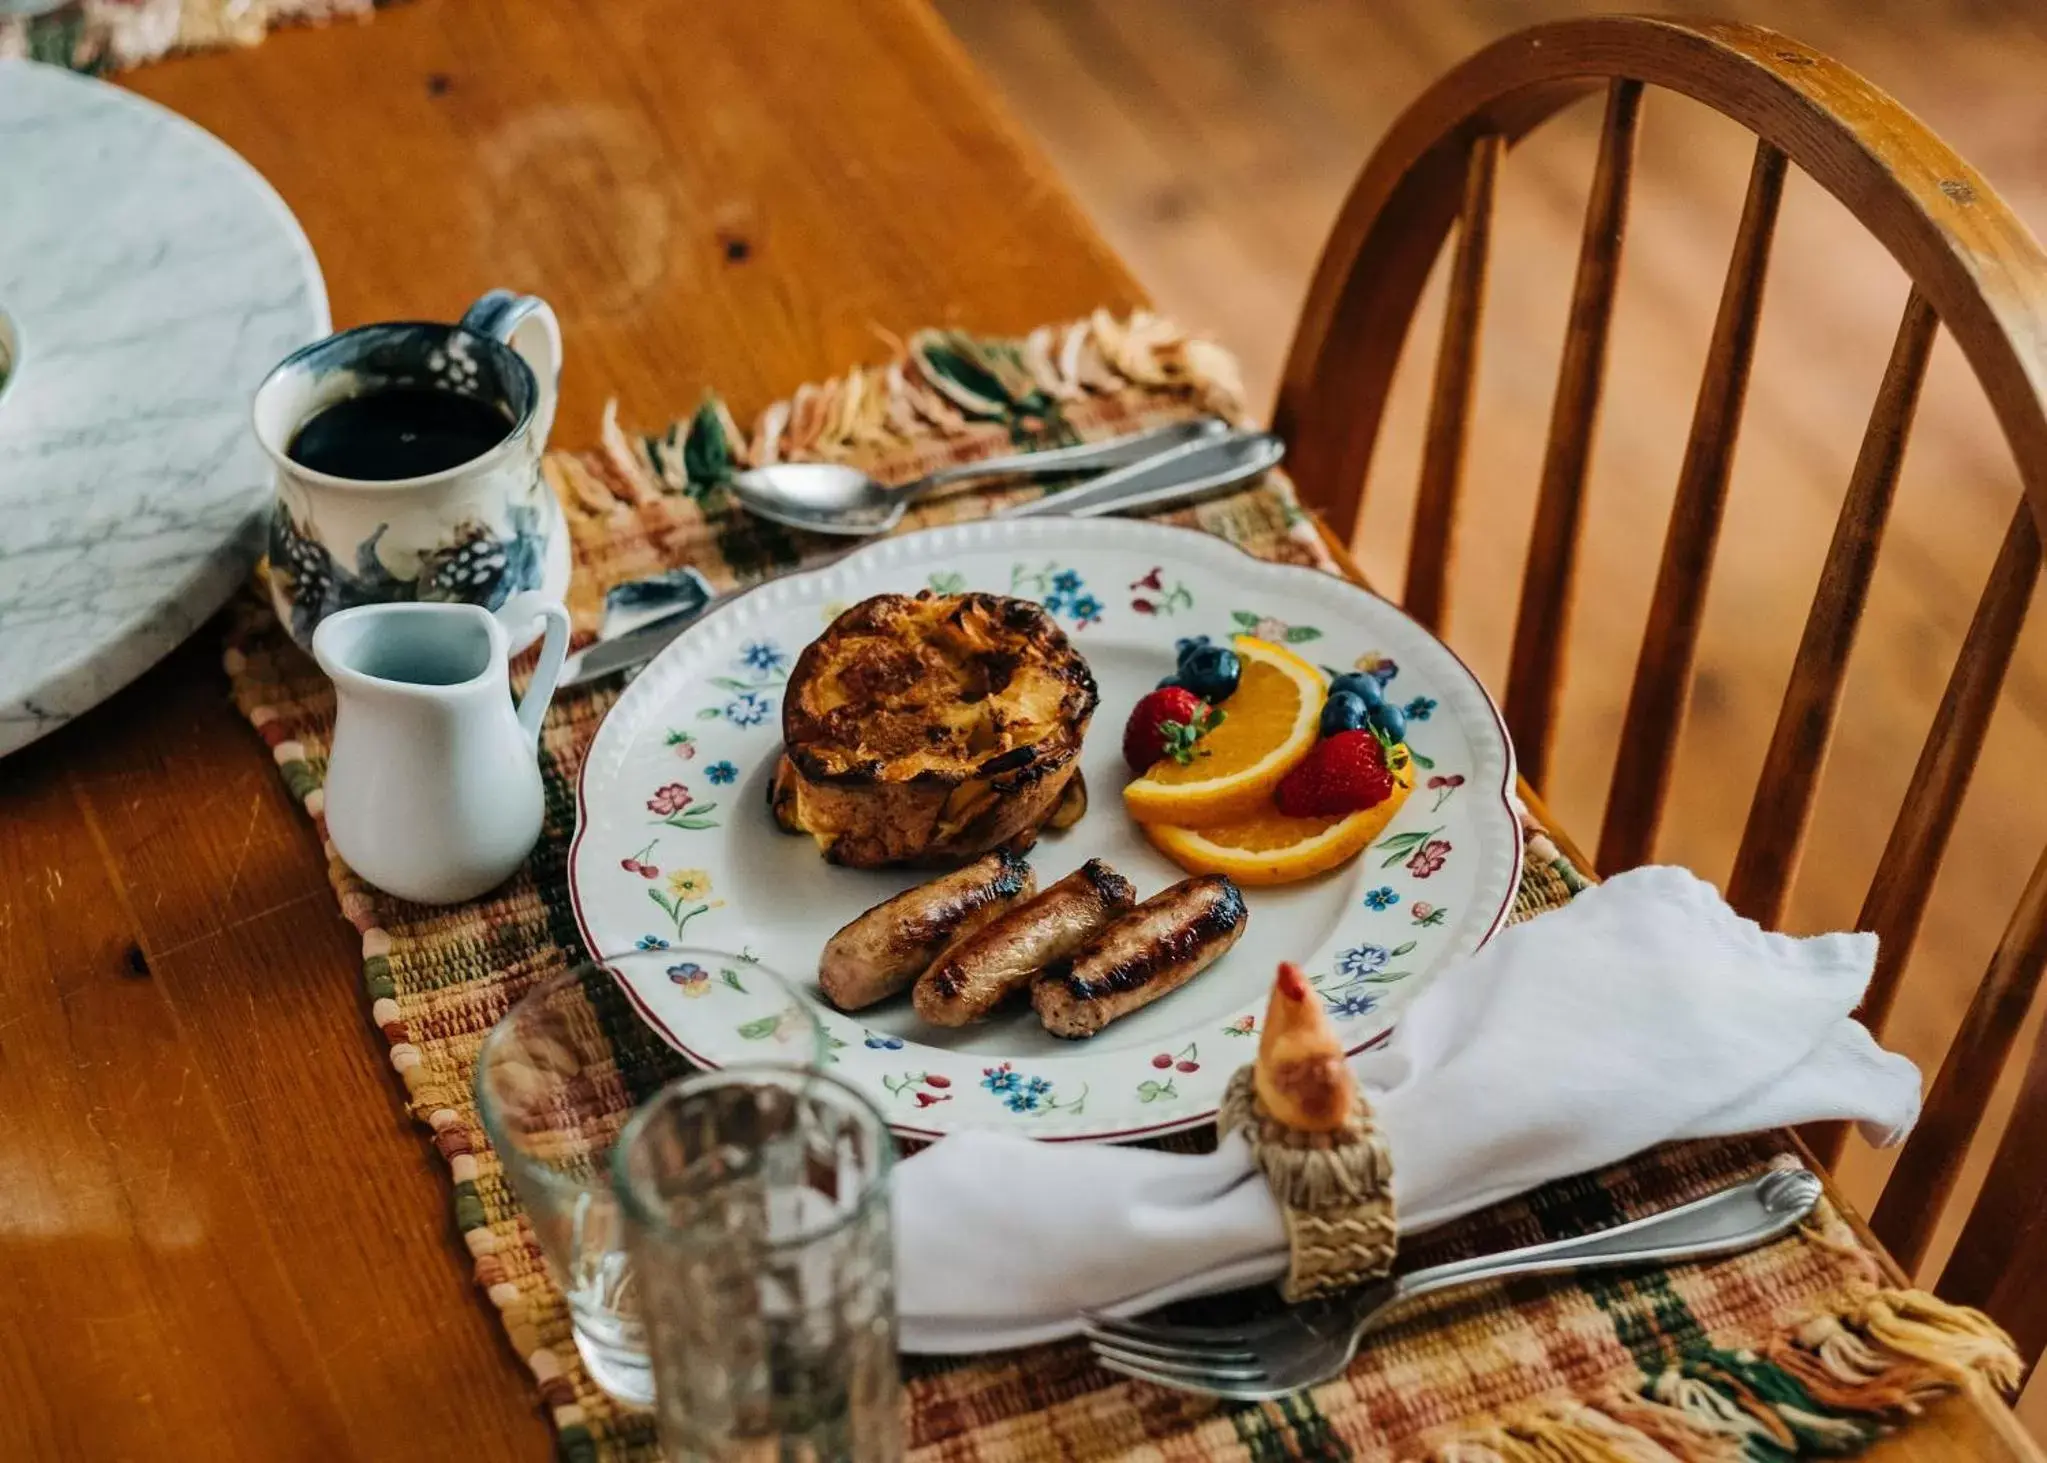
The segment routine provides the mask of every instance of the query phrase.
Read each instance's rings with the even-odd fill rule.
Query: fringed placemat
[[[1876,1261],[1825,1206],[1805,1230],[1760,1251],[1707,1265],[1495,1286],[1449,1296],[1385,1331],[1341,1379],[1279,1403],[1234,1406],[1156,1389],[1102,1373],[1074,1343],[962,1363],[909,1362],[905,1403],[913,1456],[931,1460],[1334,1457],[1443,1459],[1447,1463],[1692,1463],[1850,1454],[1933,1399],[1961,1387],[2017,1380],[2010,1344],[1981,1315],[1885,1287]],[[582,636],[595,632],[608,586],[690,563],[720,586],[766,577],[838,547],[749,519],[731,507],[718,482],[734,465],[788,458],[849,460],[892,482],[1020,445],[1098,438],[1210,410],[1241,416],[1231,359],[1154,318],[1096,317],[1010,341],[926,331],[899,360],[802,389],[742,433],[715,398],[661,437],[633,436],[608,420],[599,450],[550,455],[546,471],[567,509],[579,565],[571,603]],[[581,759],[616,691],[598,688],[558,697],[540,739],[548,819],[528,868],[491,898],[446,910],[408,905],[367,888],[328,852],[342,912],[361,931],[366,1001],[418,1117],[451,1167],[456,1222],[481,1287],[536,1381],[566,1458],[653,1459],[652,1422],[613,1405],[580,1371],[563,1305],[475,1119],[470,1076],[480,1038],[533,980],[581,958],[564,874]],[[1768,1137],[1667,1147],[1602,1173],[1549,1186],[1415,1243],[1404,1264],[1601,1228],[1783,1160],[1789,1140]],[[327,683],[253,597],[238,606],[226,659],[236,698],[316,822],[334,701]],[[1253,489],[1166,516],[1223,535],[1266,557],[1336,567],[1278,475]],[[617,1049],[622,1088],[635,1102],[680,1068],[605,980],[585,992]],[[1532,826],[1513,918],[1527,919],[1569,901],[1586,879]],[[987,512],[1003,496],[977,493],[919,508],[911,527]]]
[[[258,44],[274,26],[323,23],[338,19],[366,19],[375,8],[392,0],[60,0],[52,7],[32,15],[0,15],[0,57],[23,57],[96,75],[130,68],[179,52]]]

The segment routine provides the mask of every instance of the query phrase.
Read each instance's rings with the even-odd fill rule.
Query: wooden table
[[[357,938],[336,912],[316,838],[227,698],[214,637],[204,635],[96,712],[0,765],[0,1390],[0,1457],[543,1458],[550,1447],[530,1383],[473,1286],[449,1220],[445,1169],[412,1126],[359,996]],[[167,62],[123,79],[227,139],[272,180],[302,220],[327,274],[337,324],[408,315],[449,319],[482,289],[502,284],[545,294],[564,317],[571,351],[557,441],[592,441],[607,394],[630,422],[663,423],[714,382],[743,416],[803,381],[883,353],[880,337],[943,321],[1002,331],[1143,297],[920,0],[684,4],[642,0],[416,0],[363,27],[279,34],[257,50]],[[1959,1401],[1871,1456],[1900,1460],[2036,1458],[2002,1407]]]

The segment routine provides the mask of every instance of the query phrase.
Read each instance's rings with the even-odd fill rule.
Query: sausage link
[[[1136,903],[1132,884],[1102,860],[1092,860],[1029,900],[1014,906],[975,933],[956,941],[916,982],[913,997],[918,1016],[938,1026],[960,1027],[984,1016],[1011,995],[1025,989],[1042,968],[1074,954],[1110,922]]]
[[[955,940],[977,929],[1036,892],[1036,879],[1028,862],[1020,855],[1002,849],[877,905],[842,928],[825,945],[819,962],[818,983],[827,1000],[841,1011],[860,1009],[904,990]]]
[[[1092,1036],[1109,1023],[1183,986],[1234,946],[1247,924],[1248,914],[1240,889],[1226,876],[1210,874],[1182,880],[1114,921],[1068,960],[1049,967],[1032,986],[1032,1003],[1046,1029],[1055,1036],[1074,1038]]]

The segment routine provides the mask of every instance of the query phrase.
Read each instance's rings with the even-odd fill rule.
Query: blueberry
[[[1184,684],[1177,674],[1167,676],[1158,681],[1156,689],[1180,688],[1184,689]]]
[[[1321,736],[1328,737],[1343,732],[1363,729],[1367,726],[1371,710],[1362,698],[1348,690],[1339,690],[1329,695],[1322,710],[1319,730]]]
[[[1232,649],[1216,645],[1200,645],[1191,648],[1180,661],[1179,677],[1189,689],[1213,704],[1225,700],[1237,689],[1241,674],[1239,658]]]
[[[1197,648],[1208,646],[1211,642],[1209,636],[1181,637],[1176,642],[1176,657],[1183,662],[1191,652]]]
[[[1406,717],[1400,709],[1383,701],[1370,708],[1369,717],[1372,725],[1393,742],[1405,741]]]
[[[1337,675],[1331,682],[1330,695],[1340,692],[1347,692],[1359,698],[1369,707],[1379,705],[1384,699],[1382,689],[1378,681],[1368,674],[1360,672],[1350,672]]]

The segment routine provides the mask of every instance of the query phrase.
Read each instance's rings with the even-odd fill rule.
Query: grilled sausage
[[[971,933],[1036,892],[1036,879],[1026,859],[1003,849],[875,906],[838,931],[826,944],[820,958],[819,984],[826,998],[841,1011],[860,1009],[904,990],[956,939]]]
[[[1181,987],[1235,946],[1249,918],[1241,892],[1226,875],[1205,875],[1181,881],[1116,919],[1075,955],[1046,969],[1033,984],[1032,1003],[1048,1033],[1065,1038],[1089,1037],[1111,1022]]]
[[[981,1018],[1011,995],[1023,991],[1045,966],[1073,955],[1111,921],[1137,903],[1133,886],[1104,861],[1091,860],[1032,899],[1014,906],[975,933],[957,941],[916,981],[913,997],[918,1016],[938,1026],[959,1027]]]

